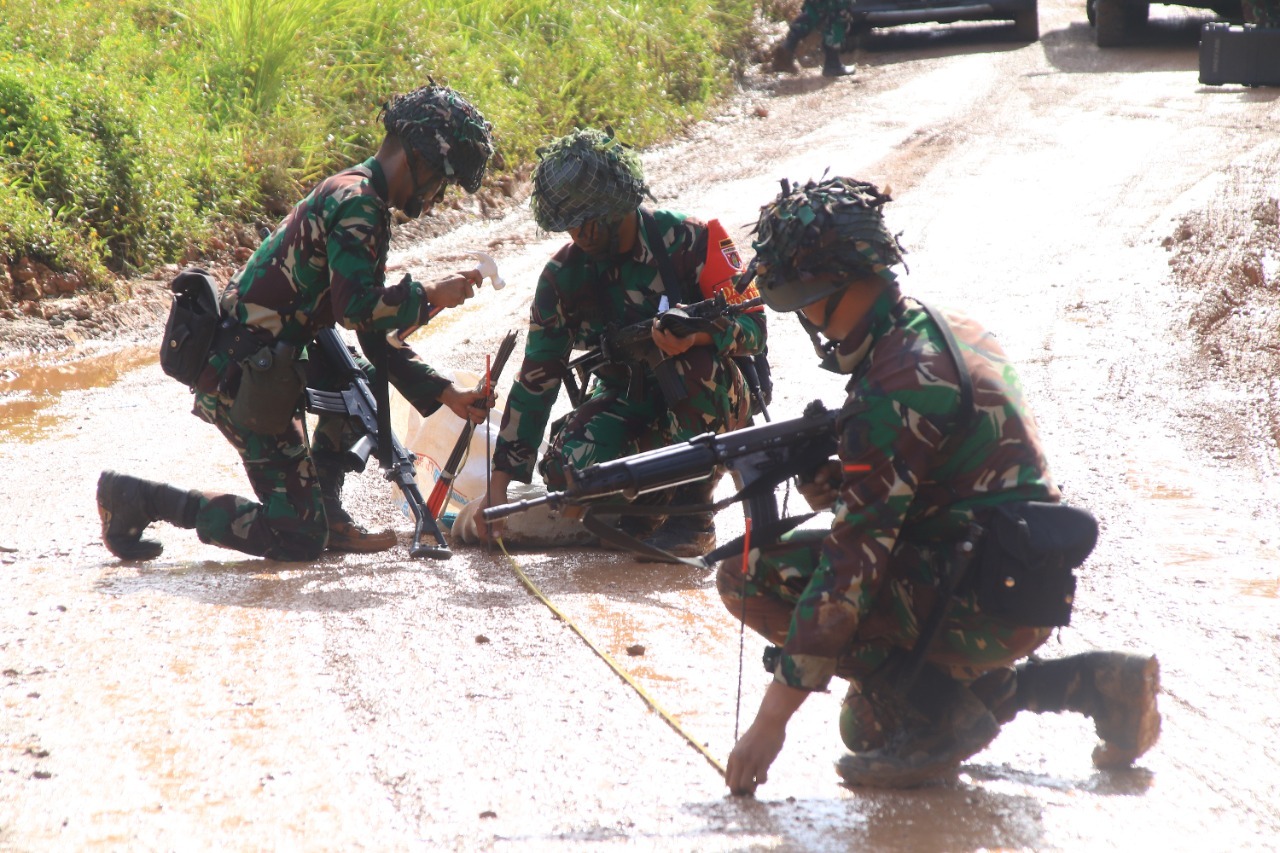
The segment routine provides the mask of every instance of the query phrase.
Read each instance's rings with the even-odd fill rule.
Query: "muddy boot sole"
[[[1159,664],[1155,655],[1144,658],[1135,656],[1121,666],[1095,674],[1095,686],[1109,710],[1095,716],[1095,727],[1102,742],[1092,752],[1093,765],[1101,769],[1126,768],[1155,744],[1160,734],[1161,720],[1157,705],[1157,697],[1160,687]]]
[[[157,558],[163,551],[163,545],[155,540],[141,538],[141,534],[152,520],[145,510],[145,497],[140,479],[112,471],[102,471],[98,482],[96,496],[101,525],[103,542],[109,551],[119,559],[133,561],[145,561]]]

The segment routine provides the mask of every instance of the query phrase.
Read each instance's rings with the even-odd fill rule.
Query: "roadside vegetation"
[[[216,234],[236,224],[280,215],[320,177],[371,154],[382,134],[374,117],[387,96],[426,83],[428,75],[467,94],[495,126],[501,172],[516,172],[548,138],[582,125],[610,123],[625,141],[646,145],[707,114],[731,87],[751,33],[756,0],[275,0],[0,0],[0,266],[36,262],[95,287],[108,287],[116,277],[195,257]]]

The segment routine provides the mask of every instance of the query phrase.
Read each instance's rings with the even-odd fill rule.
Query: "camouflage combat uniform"
[[[543,269],[534,297],[523,364],[508,400],[494,454],[493,469],[508,472],[515,481],[531,482],[536,455],[568,367],[571,350],[591,348],[609,325],[622,326],[656,317],[665,288],[644,228],[638,228],[636,244],[627,258],[595,261],[571,242],[562,248]],[[630,366],[645,373],[637,397],[628,396],[629,370],[615,364],[602,369],[583,403],[572,412],[553,438],[539,469],[550,489],[564,489],[566,466],[578,469],[645,450],[681,442],[706,432],[719,433],[747,424],[751,402],[742,375],[729,357],[758,353],[765,344],[765,321],[762,312],[719,319],[713,347],[695,347],[675,360],[686,384],[693,392],[685,401],[669,409],[652,372],[641,363]],[[668,211],[653,212],[675,272],[686,294],[668,296],[670,304],[696,301],[708,249],[708,228],[701,221]],[[754,297],[752,289],[731,301]]]
[[[789,24],[788,42],[797,44],[813,31],[822,31],[822,45],[844,51],[852,49],[852,40],[858,33],[862,23],[863,16],[855,10],[853,0],[805,0],[800,13]]]
[[[839,439],[839,456],[845,472],[830,533],[799,531],[782,542],[751,552],[745,580],[738,560],[722,563],[717,581],[728,607],[738,617],[745,589],[747,623],[781,648],[773,678],[783,684],[809,691],[823,691],[834,674],[852,681],[841,723],[841,736],[853,751],[877,748],[883,736],[858,696],[857,684],[898,649],[911,649],[936,598],[939,571],[982,508],[1016,500],[1058,501],[1031,415],[1025,407],[1015,373],[995,339],[973,321],[955,314],[948,317],[973,380],[979,418],[957,433],[960,396],[958,374],[941,334],[922,309],[893,286],[886,288],[862,323],[833,350],[839,372],[851,375]],[[1026,656],[1047,638],[1050,629],[1007,627],[982,616],[971,594],[958,600],[925,659],[962,683]]]
[[[266,239],[222,294],[222,310],[248,328],[265,345],[280,342],[304,349],[319,330],[339,324],[356,331],[363,351],[370,351],[389,332],[425,322],[431,311],[421,284],[408,278],[388,287],[384,282],[391,223],[386,179],[378,162],[372,158],[322,181]],[[195,524],[200,540],[251,554],[289,560],[313,559],[323,551],[328,533],[321,494],[301,415],[281,434],[268,436],[247,431],[233,424],[228,414],[240,381],[241,367],[222,354],[213,354],[196,387],[194,414],[215,425],[240,454],[258,500],[227,494],[203,494]],[[388,347],[388,380],[424,415],[439,407],[438,398],[449,384],[407,347]],[[324,415],[316,430],[316,449],[335,450],[347,446],[346,419]],[[309,385],[325,388],[323,370],[311,369]]]

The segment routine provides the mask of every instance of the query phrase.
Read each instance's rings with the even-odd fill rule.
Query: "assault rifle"
[[[566,378],[571,404],[580,405],[590,374],[602,367],[612,364],[624,366],[629,372],[628,396],[638,396],[644,375],[638,365],[643,363],[653,371],[663,395],[669,405],[684,401],[690,395],[674,364],[653,342],[651,330],[655,324],[654,319],[648,319],[623,327],[611,326],[601,335],[595,346],[569,362],[570,372]],[[763,299],[758,297],[735,304],[729,304],[723,290],[711,298],[688,306],[672,308],[656,316],[656,328],[685,338],[700,331],[714,332],[716,319],[743,313],[763,305]]]
[[[794,475],[814,471],[836,453],[836,412],[827,410],[819,400],[807,405],[802,417],[746,428],[719,435],[703,435],[683,443],[593,465],[574,473],[566,490],[482,510],[484,521],[495,521],[545,504],[556,510],[567,506],[588,506],[583,525],[607,541],[623,544],[644,556],[672,562],[690,562],[646,545],[594,517],[599,514],[634,514],[647,508],[602,500],[619,497],[632,501],[636,496],[708,479],[722,465],[732,473],[740,492],[715,504],[683,508],[684,513],[718,510],[734,502],[745,501],[747,517],[751,519],[753,544],[771,541],[810,516],[780,519],[774,494],[777,485]],[[729,543],[692,564],[705,566],[741,547],[740,543]],[[654,514],[674,514],[674,508],[657,507]]]
[[[354,359],[351,352],[336,330],[329,328],[318,332],[314,340],[328,362],[348,385],[339,393],[306,388],[306,408],[310,413],[346,416],[363,435],[344,453],[349,468],[361,472],[379,444],[378,405],[364,372]],[[389,428],[386,435],[387,457],[381,461],[384,478],[395,483],[400,489],[415,519],[415,528],[409,551],[412,558],[450,559],[451,552],[418,487],[414,464],[416,456],[406,449]],[[422,542],[424,530],[435,541],[434,545]]]

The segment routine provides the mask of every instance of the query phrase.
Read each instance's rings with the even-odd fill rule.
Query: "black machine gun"
[[[567,490],[483,510],[484,521],[494,521],[544,504],[556,509],[568,506],[588,506],[582,522],[586,528],[607,541],[623,544],[642,555],[672,562],[690,562],[663,552],[624,534],[594,516],[601,514],[631,514],[642,508],[616,502],[600,503],[603,499],[620,496],[630,501],[640,495],[707,479],[722,465],[733,474],[739,493],[713,505],[683,508],[684,512],[717,510],[737,501],[745,501],[747,517],[752,521],[752,543],[769,542],[810,516],[780,520],[774,493],[777,486],[793,475],[814,471],[836,453],[836,412],[826,409],[819,400],[808,404],[802,417],[746,428],[719,435],[703,435],[683,443],[593,465],[573,474]],[[741,543],[730,543],[693,563],[705,566],[741,547]]]
[[[651,333],[655,320],[651,318],[624,327],[610,326],[599,338],[597,344],[569,362],[570,371],[566,378],[571,403],[576,407],[581,403],[590,374],[607,365],[621,365],[629,371],[630,380],[628,394],[633,397],[638,395],[644,375],[639,366],[642,362],[651,369],[668,404],[678,403],[689,397],[689,390],[682,381],[672,361],[654,344]],[[657,328],[680,337],[686,337],[701,331],[714,332],[714,321],[720,317],[741,314],[763,305],[763,299],[758,297],[731,305],[722,290],[712,298],[683,307],[674,307],[656,316]]]
[[[379,433],[379,407],[365,374],[336,330],[329,328],[318,332],[314,340],[326,360],[347,384],[343,391],[333,392],[306,388],[306,407],[309,412],[349,417],[362,436],[344,453],[349,469],[362,472],[370,455],[379,449],[380,438],[384,439],[380,460],[384,477],[399,487],[415,519],[415,528],[409,551],[412,558],[450,559],[451,552],[418,487],[414,464],[416,456],[405,448],[384,419],[385,436]],[[423,532],[429,533],[435,544],[423,543]]]

